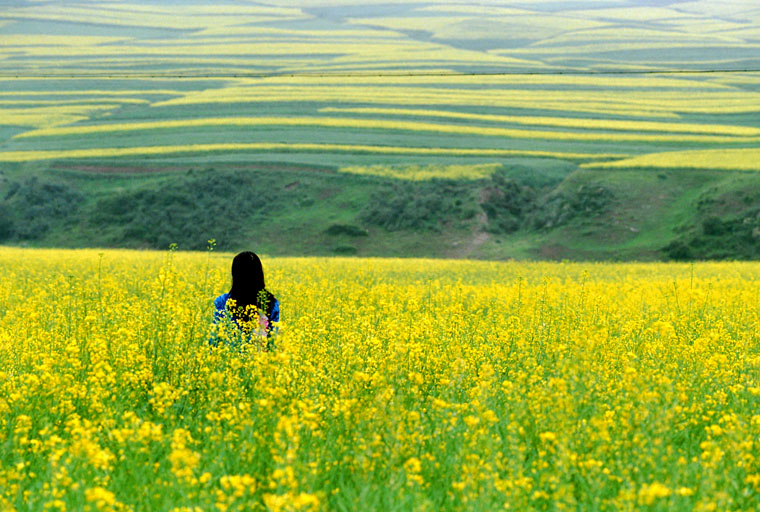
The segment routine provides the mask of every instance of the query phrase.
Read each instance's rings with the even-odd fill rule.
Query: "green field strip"
[[[630,121],[548,117],[506,116],[421,109],[363,108],[332,108],[328,107],[319,110],[326,113],[367,114],[384,114],[390,116],[413,116],[423,118],[427,117],[487,121],[498,123],[539,126],[548,126],[581,129],[602,129],[612,131],[658,132],[712,134],[740,136],[755,136],[760,135],[760,128],[754,127],[712,124],[669,123],[646,121]]]
[[[207,67],[213,67],[214,75],[223,75],[225,71],[238,68],[239,74],[249,74],[253,72],[267,70],[271,72],[289,67],[295,69],[305,69],[316,63],[312,55],[292,55],[285,57],[278,55],[259,55],[255,57],[246,57],[217,55],[209,57],[171,56],[166,55],[157,60],[155,56],[138,56],[122,57],[115,54],[107,57],[93,57],[89,55],[77,55],[60,58],[41,57],[29,60],[29,66],[34,68],[23,73],[40,73],[42,67],[50,73],[65,74],[92,74],[96,77],[95,71],[102,68],[105,72],[123,70],[133,66],[136,73],[144,73],[153,69],[167,71],[173,67],[186,66],[187,76],[197,75]],[[3,67],[17,70],[19,66],[18,59],[7,58],[7,62],[0,63],[0,71]],[[328,59],[333,55],[322,55],[321,59]]]
[[[691,145],[680,143],[671,144],[578,142],[568,141],[538,141],[531,139],[501,139],[450,134],[409,134],[402,132],[386,132],[379,135],[374,132],[332,128],[316,131],[307,128],[271,127],[267,129],[247,130],[200,130],[168,132],[114,134],[109,137],[84,136],[67,138],[51,138],[42,140],[20,139],[8,141],[3,148],[7,151],[53,151],[82,149],[87,150],[109,147],[179,146],[201,144],[217,144],[284,143],[311,144],[408,147],[420,147],[455,151],[459,149],[526,151],[540,150],[545,152],[596,155],[636,155],[685,149],[699,149],[710,147],[700,143]]]
[[[14,136],[24,132],[29,128],[18,126],[14,126],[0,125],[0,149]]]
[[[400,147],[415,146],[453,149],[460,148],[506,149],[514,150],[535,149],[535,144],[527,140],[518,140],[508,143],[491,138],[454,135],[434,135],[422,134],[410,135],[403,132],[385,132],[380,136],[375,132],[337,128],[324,129],[316,131],[308,127],[262,127],[251,129],[230,128],[222,129],[210,129],[200,128],[173,131],[169,130],[154,132],[134,132],[95,137],[89,136],[56,137],[43,140],[18,139],[10,142],[7,149],[16,151],[37,150],[46,150],[89,149],[101,147],[139,147],[153,145],[165,146],[195,144],[220,143],[304,143],[396,146]],[[582,152],[574,150],[575,144],[565,144],[571,152]],[[595,152],[601,150],[597,144]]]
[[[346,152],[338,153],[266,151],[268,152],[209,152],[201,154],[186,154],[178,157],[155,155],[112,158],[100,160],[96,158],[61,160],[61,164],[86,166],[95,165],[105,168],[115,166],[130,166],[136,168],[170,166],[194,167],[201,168],[232,165],[239,166],[248,166],[252,164],[271,164],[276,161],[275,167],[285,164],[295,164],[320,167],[324,165],[327,156],[331,165],[338,167],[344,167],[360,165],[453,165],[464,162],[468,164],[491,164],[497,159],[502,162],[511,162],[516,156],[480,156],[470,155],[464,156],[448,155],[414,155],[398,153],[360,153]],[[4,163],[3,166],[12,166],[47,165],[49,161],[42,160],[34,162]],[[521,164],[546,159],[539,156],[521,156]],[[565,162],[566,160],[558,159],[557,161]]]
[[[397,105],[389,104],[344,103],[337,106],[332,102],[304,101],[284,101],[182,105],[157,107],[136,105],[113,114],[110,118],[111,122],[121,121],[125,122],[170,119],[189,119],[213,117],[258,116],[291,116],[320,115],[324,109],[336,109],[335,115],[342,109],[386,109],[390,110],[402,108]],[[515,117],[538,117],[570,119],[588,119],[590,114],[582,112],[502,107],[464,106],[460,107],[452,105],[441,111],[467,115]],[[683,116],[672,115],[667,117],[657,112],[650,118],[642,117],[646,112],[640,111],[638,117],[610,114],[594,114],[593,119],[601,121],[607,120],[620,121],[661,121],[665,119],[700,124],[753,126],[757,124],[745,120],[755,118],[753,114],[726,116],[719,115]],[[410,108],[406,110],[432,110],[423,108]],[[743,119],[735,122],[732,119]]]
[[[394,52],[400,55],[419,55],[441,49],[441,45],[404,40],[375,40],[371,44],[347,45],[342,42],[329,42],[321,40],[296,43],[279,40],[247,40],[247,42],[220,42],[216,44],[173,44],[169,41],[162,45],[141,44],[104,44],[83,46],[49,45],[30,45],[11,52],[19,57],[52,57],[63,58],[69,56],[135,57],[139,57],[206,56],[275,55],[279,56],[298,55],[342,55],[361,56],[369,60],[383,57],[383,53]],[[474,55],[444,47],[443,60],[463,60],[486,61],[494,63],[521,63],[521,59],[497,55],[478,54]]]
[[[531,88],[539,86],[570,86],[580,89],[602,87],[608,89],[623,89],[634,88],[638,90],[654,89],[689,89],[694,88],[731,90],[729,86],[713,83],[715,76],[707,74],[689,76],[655,74],[642,76],[634,75],[595,75],[591,76],[567,74],[527,74],[518,74],[475,76],[464,74],[458,74],[443,76],[417,75],[382,77],[358,75],[340,76],[320,76],[248,78],[239,78],[233,82],[238,85],[289,85],[332,86],[355,85],[390,86],[408,86],[412,85],[473,87],[477,89],[488,88]]]
[[[644,111],[647,118],[658,111],[669,117],[677,113],[747,112],[760,110],[760,95],[745,91],[688,93],[675,91],[661,92],[596,91],[494,90],[474,90],[412,87],[372,88],[353,86],[340,87],[278,86],[274,87],[229,87],[222,90],[212,90],[187,94],[182,97],[156,103],[155,107],[179,105],[255,102],[306,101],[396,104],[400,106],[417,105],[429,107],[447,105],[465,106],[530,108],[550,110],[572,110],[578,112],[600,112],[635,115],[639,111]]]
[[[524,156],[551,157],[564,159],[589,160],[604,158],[619,158],[625,156],[618,154],[607,154],[556,153],[545,151],[531,151],[484,149],[461,149],[375,146],[327,144],[250,143],[246,144],[227,143],[225,144],[197,144],[191,145],[99,148],[75,150],[41,151],[10,151],[0,152],[0,161],[9,162],[96,158],[142,155],[157,155],[225,151],[275,151],[279,150],[294,151],[373,153],[388,153],[418,155],[485,156]]]
[[[586,133],[563,131],[545,131],[476,126],[453,125],[408,121],[396,121],[373,119],[302,117],[258,117],[248,118],[238,117],[144,122],[109,124],[100,124],[89,126],[76,126],[38,129],[20,135],[16,138],[45,137],[67,135],[100,134],[111,132],[123,132],[198,127],[203,126],[284,126],[342,127],[359,129],[420,131],[515,138],[611,141],[687,142],[710,143],[760,142],[758,137],[735,137],[702,135],[636,134],[602,132]]]

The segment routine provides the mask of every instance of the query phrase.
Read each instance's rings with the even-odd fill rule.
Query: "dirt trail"
[[[490,234],[485,231],[487,224],[487,216],[484,212],[480,212],[476,217],[476,222],[473,227],[472,235],[469,239],[462,241],[456,246],[452,252],[452,258],[465,259],[469,258],[490,238]]]

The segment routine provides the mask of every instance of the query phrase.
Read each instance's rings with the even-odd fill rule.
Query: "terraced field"
[[[180,163],[260,161],[373,168],[378,165],[485,165],[526,157],[555,158],[595,168],[648,166],[758,170],[760,162],[752,157],[760,147],[760,74],[751,72],[703,73],[699,71],[758,69],[760,7],[749,1],[737,2],[716,13],[709,2],[675,2],[665,8],[643,7],[621,0],[596,8],[540,2],[528,10],[522,3],[506,1],[488,7],[453,2],[368,4],[363,7],[307,2],[297,9],[287,5],[191,4],[178,13],[172,6],[137,2],[24,3],[3,10],[0,19],[0,160],[9,169],[36,168],[51,161],[77,164],[95,160],[104,165],[168,165]],[[608,71],[632,71],[640,74],[602,74]]]

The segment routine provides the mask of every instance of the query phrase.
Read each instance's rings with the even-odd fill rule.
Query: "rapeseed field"
[[[318,258],[263,258],[267,284],[283,305],[275,351],[258,351],[255,345],[210,347],[212,299],[228,289],[231,254],[2,249],[0,255],[0,508],[6,510],[642,510],[755,510],[760,502],[760,310],[757,303],[760,265],[753,263],[650,264],[586,264]]]
[[[94,134],[103,134],[111,132],[141,132],[153,130],[221,126],[288,126],[333,127],[374,130],[419,131],[467,135],[480,135],[519,138],[534,138],[571,140],[638,141],[697,142],[760,142],[760,128],[720,125],[716,126],[684,125],[682,129],[679,124],[612,121],[566,120],[554,118],[510,118],[506,116],[493,116],[453,113],[451,117],[478,118],[489,121],[505,121],[520,124],[533,124],[558,127],[653,131],[682,131],[690,134],[642,134],[582,132],[544,131],[481,126],[465,126],[449,124],[371,118],[367,119],[315,117],[244,117],[210,118],[164,121],[156,121],[42,128],[20,134],[15,138],[26,138]],[[436,117],[448,117],[429,111],[368,109],[365,113],[395,113],[403,115],[424,115]],[[721,136],[708,135],[703,133],[725,133]]]
[[[760,170],[760,149],[754,148],[740,148],[738,149],[710,149],[686,151],[676,151],[650,154],[624,159],[609,163],[587,164],[588,167],[603,168],[679,168],[685,169],[706,168],[728,170],[738,170],[755,171]]]
[[[231,151],[243,151],[322,152],[326,151],[352,153],[418,155],[489,156],[517,156],[552,157],[573,160],[593,160],[626,157],[620,154],[560,152],[536,150],[526,150],[462,148],[441,148],[342,144],[296,143],[208,143],[165,146],[114,147],[65,150],[0,151],[0,162],[22,162],[52,159],[78,159],[112,157],[204,153]]]

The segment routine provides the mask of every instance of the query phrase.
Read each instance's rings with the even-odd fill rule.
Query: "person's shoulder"
[[[270,313],[279,312],[280,307],[280,303],[278,299],[270,292],[267,291],[268,296],[267,298],[268,306],[268,310]]]
[[[227,301],[230,295],[229,293],[224,293],[216,298],[214,301],[214,304],[217,309],[224,309]]]

